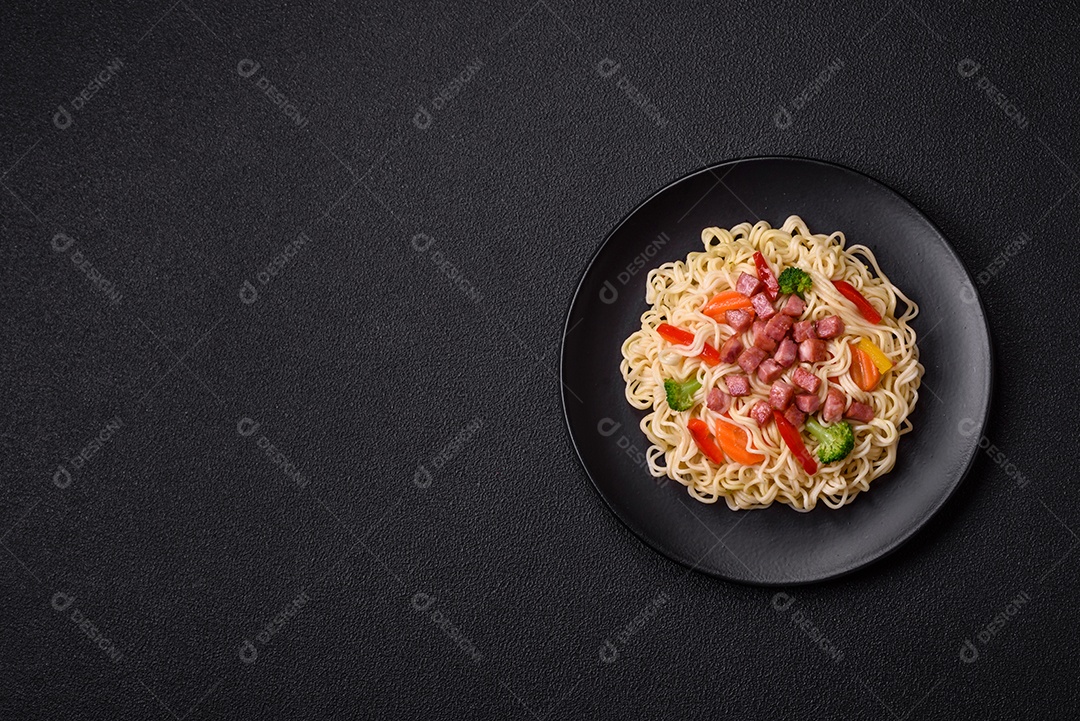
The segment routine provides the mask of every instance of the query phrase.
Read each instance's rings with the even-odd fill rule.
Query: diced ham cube
[[[777,342],[783,340],[792,326],[794,321],[790,316],[784,315],[776,315],[766,323],[765,334]]]
[[[720,347],[720,358],[723,363],[735,363],[739,355],[743,350],[744,346],[739,338],[733,335]]]
[[[835,315],[831,315],[816,321],[815,328],[818,337],[822,339],[829,339],[834,338],[842,334],[844,330],[844,324],[841,318]]]
[[[766,383],[771,383],[778,379],[784,371],[784,367],[779,364],[772,358],[764,360],[758,367],[757,372],[759,379]]]
[[[814,326],[814,321],[808,320],[794,323],[792,332],[793,338],[798,344],[805,340],[814,339],[818,338]]]
[[[797,358],[798,348],[797,344],[790,339],[786,338],[780,342],[780,344],[773,357],[782,367],[786,368],[791,366]]]
[[[726,393],[719,389],[714,387],[709,392],[707,396],[706,404],[709,409],[719,414],[726,412],[729,408],[731,403],[731,397]]]
[[[820,406],[821,402],[817,394],[813,393],[800,393],[795,395],[795,404],[802,412],[809,414],[816,412]]]
[[[799,346],[799,360],[806,362],[820,362],[826,359],[827,355],[826,348],[826,342],[818,339],[809,339],[801,342]]]
[[[777,349],[777,342],[763,332],[762,334],[756,336],[754,340],[754,346],[767,354],[771,353]]]
[[[758,293],[751,297],[751,302],[758,317],[763,320],[767,320],[777,313],[767,295],[763,293]]]
[[[811,372],[800,366],[793,371],[791,378],[794,384],[802,388],[811,393],[816,393],[821,384],[821,380]]]
[[[736,397],[743,397],[750,394],[750,382],[748,376],[741,374],[729,374],[723,377],[731,396]]]
[[[750,297],[762,291],[764,286],[758,278],[743,271],[737,280],[735,287],[736,291],[748,297]]]
[[[772,417],[772,411],[767,401],[759,400],[750,408],[749,415],[761,426],[765,426]]]
[[[778,410],[785,410],[791,403],[794,393],[794,387],[783,381],[775,381],[770,389],[769,400],[769,405]]]
[[[784,416],[791,424],[797,428],[801,427],[806,419],[807,414],[802,411],[796,406],[792,405],[784,412]]]
[[[766,352],[756,347],[746,348],[738,357],[737,363],[747,374],[752,373],[767,356]]]
[[[841,419],[847,402],[845,394],[838,387],[830,385],[823,407],[821,417],[822,421],[829,423],[833,423]]]
[[[753,311],[748,309],[734,309],[725,312],[725,317],[727,324],[731,326],[736,332],[742,332],[750,328],[754,318]]]
[[[781,314],[791,317],[796,318],[802,315],[806,307],[806,302],[797,295],[791,294],[787,299],[780,311]]]
[[[874,417],[874,413],[872,407],[866,404],[856,401],[852,401],[845,413],[846,417],[865,423],[870,422]]]

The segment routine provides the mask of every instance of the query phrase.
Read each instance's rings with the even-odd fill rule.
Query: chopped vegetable
[[[770,300],[775,301],[779,294],[780,290],[778,282],[767,262],[763,255],[759,252],[755,252],[753,256],[758,277],[765,286],[765,293]]]
[[[749,298],[738,291],[732,290],[728,290],[715,295],[702,307],[701,312],[718,321],[724,322],[726,311],[731,310],[751,308],[752,306]]]
[[[817,470],[816,462],[806,449],[800,433],[780,411],[773,409],[773,417],[781,436],[785,443],[808,474],[813,475]]]
[[[881,372],[874,363],[871,355],[862,349],[859,344],[853,343],[850,347],[852,355],[850,374],[853,380],[862,391],[872,391],[881,379]]]
[[[814,417],[810,416],[804,421],[808,432],[818,441],[817,456],[822,463],[831,463],[841,460],[849,455],[854,446],[854,435],[850,425],[846,422],[842,421],[826,426],[821,425]]]
[[[681,345],[693,345],[696,336],[691,332],[666,323],[661,323],[657,328],[658,333],[666,340],[674,344]],[[705,363],[711,366],[715,366],[721,362],[720,353],[715,347],[706,342],[701,353],[697,357],[701,358]]]
[[[812,287],[813,281],[811,276],[801,269],[794,267],[788,267],[783,270],[779,277],[778,282],[781,293],[794,294],[800,298],[804,298],[804,293]]]
[[[867,338],[859,338],[858,346],[861,350],[868,354],[876,367],[882,374],[886,373],[893,367],[893,363],[889,360],[880,348]]]
[[[724,464],[724,457],[723,453],[714,440],[709,431],[708,425],[700,419],[696,418],[692,418],[687,423],[688,428],[698,447],[710,460],[717,464]]]
[[[881,322],[882,317],[863,295],[852,285],[846,281],[840,280],[833,280],[832,282],[836,289],[846,298],[853,303],[864,318],[872,323],[877,324]]]
[[[665,379],[664,384],[668,405],[673,410],[680,411],[687,410],[694,405],[694,396],[701,387],[701,383],[695,378],[680,383],[673,379]]]
[[[716,436],[725,454],[734,461],[746,466],[757,465],[765,460],[765,456],[747,450],[749,436],[745,429],[735,423],[722,419],[716,424]]]

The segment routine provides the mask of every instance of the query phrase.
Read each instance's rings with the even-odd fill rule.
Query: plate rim
[[[985,408],[977,428],[978,438],[984,436],[993,406],[996,369],[993,338],[985,305],[969,270],[946,236],[921,208],[896,189],[866,173],[837,162],[792,155],[759,155],[728,160],[700,167],[670,181],[638,203],[615,224],[595,250],[584,267],[566,310],[559,350],[559,391],[565,427],[579,464],[588,478],[593,491],[601,500],[608,511],[641,543],[654,552],[698,574],[738,584],[757,587],[793,587],[825,582],[845,577],[877,564],[904,546],[928,524],[955,495],[970,473],[979,455],[977,447],[970,455],[964,468],[947,492],[923,517],[889,543],[885,549],[871,558],[830,573],[796,581],[759,580],[735,577],[692,563],[660,547],[647,535],[635,528],[613,506],[602,491],[585,461],[572,428],[567,402],[566,365],[566,347],[571,318],[584,284],[599,257],[621,228],[636,214],[657,197],[687,179],[711,171],[748,162],[771,160],[793,161],[837,169],[859,176],[898,197],[939,236],[945,248],[962,270],[975,297],[987,340],[988,373]]]

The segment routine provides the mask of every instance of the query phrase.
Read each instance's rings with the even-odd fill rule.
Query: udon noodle
[[[907,417],[916,405],[922,372],[912,321],[919,307],[890,282],[869,248],[859,245],[847,247],[843,233],[812,234],[802,219],[793,215],[777,230],[764,221],[741,224],[729,230],[713,227],[702,230],[703,251],[690,253],[684,261],[667,262],[648,273],[646,299],[650,307],[641,317],[641,328],[623,341],[621,369],[628,402],[637,409],[650,410],[639,425],[652,444],[646,455],[651,475],[676,480],[698,501],[711,504],[723,499],[731,509],[760,509],[778,501],[803,512],[812,509],[820,502],[833,509],[844,506],[895,465],[899,437],[913,429]],[[760,251],[773,269],[799,267],[813,278],[812,288],[805,292],[803,319],[817,320],[835,314],[844,321],[843,335],[828,342],[829,356],[814,369],[823,382],[818,394],[823,399],[830,384],[838,386],[848,398],[873,407],[872,421],[853,424],[855,440],[850,455],[808,474],[782,438],[776,422],[761,426],[748,413],[753,402],[769,395],[770,384],[750,372],[751,396],[732,398],[726,420],[743,428],[748,438],[747,448],[765,457],[758,465],[744,465],[727,458],[719,465],[702,454],[687,428],[688,419],[699,418],[713,426],[720,419],[700,398],[690,410],[672,411],[665,396],[665,377],[683,381],[696,377],[704,390],[724,387],[724,375],[742,372],[737,364],[722,362],[711,367],[698,358],[707,343],[717,347],[734,333],[731,328],[700,310],[718,292],[733,289],[741,272],[755,273],[754,251]],[[878,347],[893,365],[872,391],[863,391],[849,373],[853,359],[852,342],[865,337]],[[844,280],[856,287],[882,317],[881,323],[871,323],[833,286],[832,280]],[[675,345],[661,338],[655,328],[663,322],[694,333],[693,345]],[[748,348],[753,342],[749,329],[742,334]]]

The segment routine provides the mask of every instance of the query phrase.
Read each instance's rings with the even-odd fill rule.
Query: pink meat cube
[[[757,374],[760,380],[766,383],[771,383],[778,379],[784,371],[784,367],[779,364],[775,360],[770,358],[763,361],[757,368]]]
[[[709,392],[707,396],[706,404],[709,409],[717,413],[721,414],[727,411],[730,407],[731,399],[729,395],[718,388],[712,388]]]
[[[765,334],[774,340],[778,342],[784,339],[788,332],[792,327],[794,321],[790,316],[784,315],[776,315],[766,323]]]
[[[844,330],[844,324],[841,318],[835,315],[831,315],[816,321],[815,328],[818,337],[822,339],[829,339],[834,338],[842,334]]]
[[[773,357],[782,367],[786,368],[791,366],[797,358],[798,348],[797,344],[790,339],[784,338],[780,343]]]
[[[754,318],[753,311],[748,309],[734,309],[725,312],[725,318],[728,325],[738,332],[742,332],[750,328]]]
[[[820,362],[826,359],[826,342],[818,339],[809,339],[801,342],[799,346],[799,360],[806,362]]]
[[[736,282],[735,287],[736,291],[748,297],[750,297],[762,291],[764,286],[758,278],[745,272],[742,272]]]
[[[822,382],[815,374],[800,366],[794,369],[791,378],[794,384],[802,388],[811,393],[816,393]]]
[[[756,335],[754,339],[754,347],[759,348],[767,354],[771,353],[777,349],[777,342],[763,332],[759,335]]]
[[[780,313],[793,318],[797,318],[802,315],[806,307],[805,301],[795,294],[791,294],[787,299],[781,309]]]
[[[772,412],[768,403],[763,400],[758,400],[749,411],[749,415],[757,422],[759,426],[765,426],[772,417]]]
[[[775,381],[770,389],[769,400],[769,405],[778,410],[785,410],[791,403],[794,393],[794,387],[783,381]]]
[[[741,341],[738,337],[733,335],[720,347],[720,357],[722,362],[729,363],[735,363],[739,355],[743,350],[743,345]]]
[[[795,404],[802,412],[809,414],[816,412],[820,406],[821,402],[818,396],[814,393],[800,393],[795,395]]]
[[[752,373],[767,356],[766,352],[756,347],[746,348],[738,357],[737,364],[747,373]]]
[[[784,413],[785,418],[794,426],[798,428],[802,426],[806,418],[807,414],[802,411],[796,406],[792,404]]]
[[[872,407],[866,404],[857,401],[853,401],[845,413],[846,417],[865,423],[870,422],[874,417],[874,413]]]
[[[806,340],[817,338],[814,321],[807,320],[794,323],[792,332],[794,340],[799,343]]]
[[[736,397],[742,397],[750,394],[750,382],[748,376],[741,374],[729,374],[723,377],[731,396]]]
[[[830,385],[827,394],[822,411],[821,420],[827,423],[833,423],[841,419],[847,402],[845,394],[838,387]]]
[[[758,293],[751,297],[751,302],[758,317],[763,320],[767,320],[776,314],[776,311],[768,297],[763,293]]]

